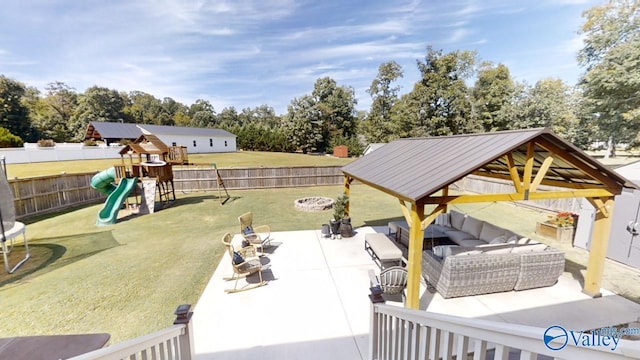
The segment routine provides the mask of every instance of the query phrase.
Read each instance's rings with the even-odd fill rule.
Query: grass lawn
[[[189,154],[190,163],[202,163],[207,164],[216,163],[219,168],[261,166],[303,166],[344,165],[354,160],[353,158],[336,158],[332,156],[298,154],[290,153],[245,151],[231,153],[199,154]],[[59,174],[63,171],[67,173],[97,172],[118,164],[122,161],[118,159],[85,160],[34,163],[24,164],[7,164],[7,175],[9,179]]]

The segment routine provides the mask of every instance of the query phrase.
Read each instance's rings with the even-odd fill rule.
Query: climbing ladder
[[[217,186],[219,194],[220,205],[224,205],[230,198],[230,196],[228,192],[221,176],[216,165],[216,163],[211,163],[211,165],[214,169],[216,174],[217,182]],[[223,202],[223,199],[222,201],[221,189],[224,189],[225,195],[226,193],[226,197]]]

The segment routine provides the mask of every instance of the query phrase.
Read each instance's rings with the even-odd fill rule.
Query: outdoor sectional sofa
[[[550,286],[555,284],[564,270],[565,263],[564,252],[516,234],[511,231],[454,211],[440,215],[433,224],[428,227],[424,232],[441,237],[446,236],[454,245],[442,245],[423,251],[422,268],[423,277],[445,298],[475,295]],[[408,230],[405,224],[396,223],[397,239],[404,244],[402,233]]]

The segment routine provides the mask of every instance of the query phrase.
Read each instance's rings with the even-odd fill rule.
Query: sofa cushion
[[[456,243],[460,244],[462,240],[473,239],[478,239],[476,238],[475,238],[470,234],[466,232],[459,230],[451,230],[445,232],[446,236],[451,240]]]
[[[462,230],[463,224],[465,220],[465,215],[456,211],[452,210],[450,212],[450,222],[452,227],[458,230]]]
[[[477,239],[464,239],[466,240],[462,240],[458,243],[462,246],[469,246],[469,247],[473,246],[477,246],[488,245],[487,243],[481,240]]]
[[[476,248],[477,247],[457,246],[452,246],[445,249],[445,250],[443,258],[445,258],[449,256],[465,256],[482,254],[482,251]]]
[[[451,227],[450,218],[449,214],[445,213],[438,215],[435,220],[435,224],[440,225],[447,227]]]
[[[463,225],[461,229],[462,231],[472,235],[474,239],[479,239],[480,233],[482,229],[483,225],[482,221],[466,215]]]
[[[510,238],[506,241],[509,243],[520,245],[534,244],[538,244],[540,243],[532,239],[524,237],[518,237],[516,234],[515,238],[513,237]]]
[[[505,235],[506,231],[503,229],[492,224],[487,222],[483,222],[482,228],[478,238],[487,242],[490,242],[497,237]],[[505,241],[507,239],[505,236]]]
[[[522,245],[518,245],[514,246],[511,252],[514,253],[537,252],[547,250],[548,246],[545,244],[541,243],[536,243],[538,244]]]
[[[497,245],[488,245],[480,246],[476,247],[483,253],[486,254],[504,254],[511,253],[514,247],[514,245],[510,244],[499,244]]]

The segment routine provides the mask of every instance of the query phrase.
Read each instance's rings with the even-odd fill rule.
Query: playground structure
[[[98,215],[97,225],[114,224],[117,220],[118,212],[125,202],[129,209],[135,211],[139,214],[153,213],[155,209],[156,197],[162,209],[175,200],[175,192],[173,184],[173,174],[172,165],[189,163],[186,147],[178,146],[168,147],[153,134],[143,134],[132,143],[127,145],[120,150],[121,163],[98,173],[91,179],[91,187],[107,195],[105,203]],[[130,197],[134,199],[131,203]]]

